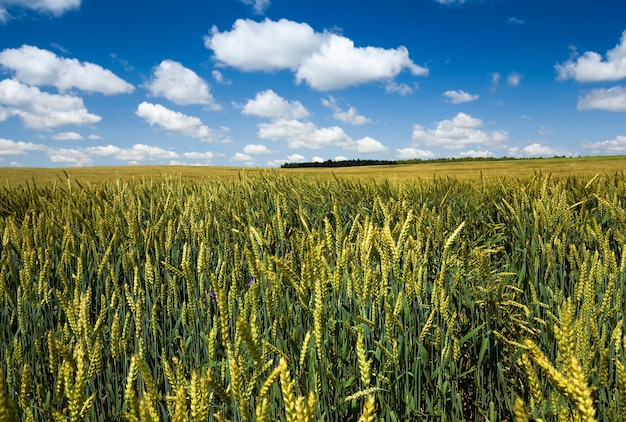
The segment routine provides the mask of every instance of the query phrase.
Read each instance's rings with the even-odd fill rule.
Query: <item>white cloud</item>
[[[45,145],[29,143],[13,141],[8,139],[0,138],[0,156],[13,155],[26,155],[30,151],[41,151],[46,149]]]
[[[267,162],[267,166],[270,167],[278,167],[287,162],[288,162],[288,160],[283,158],[278,158],[280,159],[275,159]]]
[[[390,93],[396,93],[402,96],[404,96],[410,94],[414,91],[414,89],[408,85],[403,83],[398,83],[394,81],[388,81],[385,85],[385,92]]]
[[[614,81],[626,78],[626,30],[621,35],[620,43],[612,49],[608,50],[605,57],[598,53],[591,51],[587,51],[581,56],[575,59],[571,59],[564,63],[555,65],[555,68],[558,74],[557,79],[561,80],[574,79],[579,82],[591,82]]]
[[[596,109],[617,112],[622,112],[626,111],[626,87],[621,86],[618,86],[607,89],[595,89],[578,99],[578,110],[585,110]]]
[[[24,165],[15,161],[11,161],[9,164],[10,167],[24,167]]]
[[[308,117],[309,113],[305,107],[298,101],[288,101],[276,94],[273,90],[270,89],[257,93],[255,98],[248,100],[242,110],[242,114],[270,118],[276,118],[295,119]]]
[[[559,155],[564,155],[562,151],[559,150],[546,145],[544,145],[535,142],[524,147],[521,151],[522,155],[526,156],[535,157],[551,157]]]
[[[245,163],[243,164],[250,166],[255,164],[255,159],[249,155],[244,153],[238,152],[236,152],[230,159],[231,162]]]
[[[339,155],[341,156],[336,156],[334,159],[334,161],[347,161],[349,158],[345,156],[343,156]]]
[[[211,72],[214,79],[218,84],[226,85],[230,85],[231,81],[225,78],[222,73],[218,70],[214,70]]]
[[[101,117],[88,112],[81,98],[68,95],[60,95],[43,92],[38,88],[29,86],[12,79],[6,79],[0,82],[0,105],[6,106],[5,113],[10,116],[19,116],[27,127],[38,129],[51,128],[66,125],[87,125],[99,122]]]
[[[159,104],[153,104],[144,101],[138,107],[135,114],[145,120],[151,125],[156,125],[169,132],[198,139],[202,141],[215,142],[223,140],[223,135],[203,124],[201,120],[197,117],[185,115],[185,114],[171,110]]]
[[[78,149],[73,149],[59,148],[57,149],[50,149],[47,151],[49,158],[52,163],[61,163],[65,165],[74,166],[85,166],[93,164],[93,160],[84,150]]]
[[[360,139],[356,141],[354,146],[353,146],[348,149],[353,149],[361,153],[368,153],[385,152],[389,149],[378,141],[370,137],[365,137]]]
[[[326,34],[325,38],[319,49],[301,63],[296,73],[296,79],[297,83],[304,81],[313,88],[322,91],[345,88],[371,82],[392,79],[406,68],[415,76],[424,76],[428,74],[428,70],[413,63],[409,57],[408,50],[402,46],[396,49],[386,49],[375,47],[355,47],[353,41],[345,37],[334,34]]]
[[[604,154],[626,154],[626,136],[617,135],[615,139],[596,142],[587,142],[583,143],[583,147],[590,149],[595,154],[601,153]]]
[[[481,158],[485,158],[494,157],[494,154],[488,150],[478,151],[472,150],[468,150],[470,151],[462,152],[459,154],[463,157]]]
[[[287,156],[287,160],[290,162],[304,162],[306,159],[303,155],[299,154],[295,153],[297,154],[292,154]]]
[[[143,144],[136,144],[129,148],[122,148],[111,145],[90,147],[83,150],[87,155],[104,156],[112,156],[119,160],[125,161],[136,162],[142,161],[147,159],[151,160],[166,159],[171,159],[179,157],[178,153],[170,150],[166,150],[159,147]]]
[[[447,5],[463,4],[467,2],[467,0],[433,0],[440,4]]]
[[[517,72],[513,72],[508,75],[507,80],[507,84],[511,87],[517,87],[521,84],[522,75]]]
[[[146,161],[154,161],[172,164],[185,165],[189,164],[177,160],[182,155],[177,152],[152,145],[148,145],[139,143],[127,148],[111,145],[100,145],[81,148],[53,148],[39,144],[30,144],[0,139],[0,155],[25,155],[29,151],[43,151],[48,155],[50,162],[73,166],[82,166],[93,165],[96,158],[111,157],[129,164],[139,164]],[[182,157],[192,160],[199,160],[206,162],[216,156],[212,151],[196,152],[183,152]]]
[[[270,154],[274,152],[275,151],[270,150],[267,146],[259,144],[249,144],[244,147],[243,152],[247,154],[253,154],[251,155],[262,154]]]
[[[146,86],[152,95],[164,97],[178,105],[203,104],[209,105],[210,109],[219,109],[210,91],[209,85],[193,71],[185,67],[181,63],[170,60],[163,60],[158,66],[154,68],[152,80]]]
[[[205,151],[207,152],[187,152],[182,154],[184,158],[199,160],[209,160],[215,157],[214,153],[210,151]]]
[[[452,104],[458,104],[475,101],[479,98],[479,95],[472,95],[464,91],[460,90],[448,90],[441,95],[447,97]]]
[[[485,145],[492,146],[499,145],[509,137],[507,131],[499,130],[490,132],[479,129],[483,126],[483,121],[461,112],[456,115],[453,119],[439,121],[434,129],[426,129],[420,125],[415,125],[413,131],[413,140],[416,145],[438,146],[447,149],[461,149],[469,145]]]
[[[321,163],[325,161],[324,158],[318,156],[314,156],[313,158],[312,156],[312,162],[317,163]]]
[[[92,134],[88,136],[88,139],[91,140],[102,140],[103,138],[101,136],[93,134]]]
[[[216,59],[219,63],[247,71],[271,71],[283,69],[295,70],[303,59],[319,49],[322,39],[321,34],[317,34],[308,24],[295,22],[284,19],[277,21],[266,19],[260,23],[247,19],[239,19],[234,22],[232,31],[219,32],[214,26],[210,36],[205,37],[205,46],[213,51]]]
[[[421,149],[413,148],[409,148],[397,149],[396,158],[401,160],[414,159],[430,159],[435,157],[434,153],[430,151]]]
[[[259,130],[258,135],[260,139],[283,140],[287,141],[289,148],[297,148],[320,149],[327,146],[332,146],[347,147],[351,146],[354,142],[340,127],[335,126],[324,128],[319,128],[314,124],[310,122],[303,122],[292,119],[279,119],[269,123],[262,123],[258,125]]]
[[[264,14],[265,9],[270,5],[270,0],[242,0],[244,4],[252,6],[255,13],[260,15]]]
[[[319,149],[330,146],[340,147],[347,150],[353,150],[362,153],[371,153],[387,151],[387,148],[380,142],[370,137],[365,137],[355,141],[343,131],[343,129],[337,126],[319,128],[313,122],[304,122],[293,119],[278,119],[268,123],[263,123],[258,125],[258,136],[262,139],[268,139],[276,141],[282,140],[286,141],[289,148],[298,148]]]
[[[33,10],[42,13],[49,13],[55,16],[59,16],[70,10],[79,8],[82,0],[0,0],[0,22],[6,21],[10,15],[9,14],[7,9],[13,7],[23,8]]]
[[[16,49],[6,49],[0,52],[0,65],[15,73],[15,78],[27,84],[40,86],[45,85],[54,86],[61,91],[65,91],[74,88],[89,92],[97,92],[109,95],[112,94],[129,93],[133,91],[134,87],[107,70],[98,65],[87,62],[80,62],[75,59],[60,58],[52,52],[33,46],[24,45]]]
[[[82,135],[76,132],[61,132],[52,136],[52,139],[59,140],[82,140],[84,139]]]
[[[524,25],[525,23],[525,21],[515,17],[512,17],[507,20],[507,22],[511,25]]]
[[[361,125],[371,123],[371,120],[362,115],[359,115],[357,109],[353,107],[349,107],[348,111],[343,111],[338,105],[336,99],[331,96],[327,99],[322,99],[322,105],[334,111],[333,114],[333,118],[346,124],[357,125]]]
[[[234,67],[246,71],[272,71],[286,69],[294,71],[297,83],[305,82],[314,89],[323,91],[348,87],[376,81],[389,81],[406,69],[416,76],[425,76],[429,72],[426,68],[416,65],[409,57],[407,48],[401,46],[396,49],[386,49],[375,47],[355,47],[353,41],[343,36],[328,32],[316,33],[307,23],[299,23],[283,19],[279,21],[265,20],[261,22],[239,19],[234,23],[232,31],[219,32],[214,26],[211,35],[205,37],[205,46],[213,51],[216,59],[220,64]]]

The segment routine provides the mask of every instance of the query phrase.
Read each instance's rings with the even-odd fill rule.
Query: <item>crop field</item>
[[[314,177],[318,180],[327,181],[336,178],[358,180],[379,180],[383,179],[404,180],[443,178],[467,179],[505,177],[526,178],[538,173],[560,177],[578,176],[591,177],[599,173],[611,174],[626,171],[626,156],[603,156],[597,157],[562,158],[515,160],[430,162],[426,161],[419,164],[401,164],[397,165],[333,168],[277,169],[203,166],[133,166],[69,168],[65,169],[47,168],[0,168],[0,186],[11,187],[28,184],[44,185],[64,182],[68,176],[83,183],[97,184],[103,182],[114,182],[119,178],[129,181],[144,178],[159,178],[163,176],[173,176],[185,180],[198,180],[215,179],[227,180],[238,179],[242,173],[249,176],[276,173],[287,176],[294,176]]]
[[[581,164],[566,177],[533,170],[528,174],[433,178],[432,168],[424,177],[339,177],[340,172],[324,172],[241,171],[222,177],[167,175],[83,179],[73,170],[46,180],[36,177],[26,184],[1,172],[7,182],[0,192],[0,420],[135,421],[528,421],[626,421],[626,337],[623,329],[626,288],[626,173],[605,164],[592,173]]]

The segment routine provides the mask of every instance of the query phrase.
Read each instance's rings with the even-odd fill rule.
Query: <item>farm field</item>
[[[158,178],[164,175],[179,177],[183,180],[200,180],[208,178],[218,178],[226,180],[237,178],[242,172],[250,176],[276,172],[283,175],[298,175],[312,176],[322,180],[329,180],[336,177],[355,179],[426,179],[452,177],[461,179],[487,177],[530,177],[539,172],[557,177],[580,176],[591,177],[598,173],[618,173],[626,170],[626,156],[609,156],[603,157],[561,158],[517,160],[439,162],[382,166],[302,169],[275,169],[199,166],[140,166],[61,168],[0,168],[0,186],[12,186],[29,183],[46,184],[64,181],[67,175],[84,183],[112,182],[119,178],[130,180],[144,177],[151,178]]]
[[[626,388],[624,314],[626,295],[626,176],[623,159],[596,158],[552,163],[555,167],[532,167],[541,161],[508,163],[453,163],[443,174],[430,167],[422,173],[412,168],[305,170],[171,169],[155,168],[154,178],[144,168],[88,169],[50,170],[1,169],[0,200],[0,420],[342,421],[406,420],[471,421],[581,420],[626,421]]]

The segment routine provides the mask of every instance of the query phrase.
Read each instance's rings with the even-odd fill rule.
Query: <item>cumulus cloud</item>
[[[41,151],[46,149],[45,145],[22,142],[15,141],[8,139],[0,138],[0,156],[19,155],[25,155],[31,151]]]
[[[599,154],[599,153],[612,155],[613,154],[626,154],[626,136],[617,135],[615,139],[596,142],[590,142],[588,141],[583,143],[583,147],[591,150],[595,154]]]
[[[284,19],[277,21],[266,19],[260,22],[239,18],[234,24],[232,30],[221,32],[214,27],[210,35],[205,38],[205,46],[213,51],[218,63],[247,71],[272,71],[286,69],[295,72],[296,83],[304,82],[314,89],[324,91],[344,88],[377,81],[387,81],[394,78],[405,69],[417,76],[426,76],[429,69],[416,65],[409,57],[408,50],[402,46],[395,49],[387,49],[375,47],[355,47],[354,42],[346,37],[328,32],[317,33],[308,24],[295,22]]]
[[[580,98],[578,102],[578,110],[587,110],[594,109],[618,112],[622,112],[626,111],[626,87],[621,86],[618,86],[607,89],[595,89]]]
[[[410,94],[414,91],[414,89],[408,85],[403,83],[398,83],[394,81],[388,81],[385,85],[385,92],[390,93],[396,93],[402,96],[404,96]]]
[[[175,152],[170,150],[166,150],[159,147],[143,144],[136,144],[129,148],[121,148],[116,146],[110,145],[102,147],[91,147],[86,149],[86,153],[101,156],[112,156],[123,161],[142,161],[147,159],[152,160],[177,158],[179,155]]]
[[[396,157],[398,159],[430,159],[435,157],[434,153],[430,151],[426,150],[409,147],[410,148],[397,149],[396,152],[397,152]]]
[[[351,146],[346,149],[351,149],[355,150],[360,153],[368,153],[385,152],[389,149],[380,142],[370,137],[365,137],[358,140]]]
[[[255,13],[260,15],[264,14],[265,10],[270,4],[270,0],[241,0],[244,4],[252,6],[253,10]]]
[[[493,153],[487,150],[478,151],[472,150],[468,150],[470,151],[462,152],[459,154],[463,157],[480,158],[485,158],[494,157]]]
[[[76,132],[61,132],[52,136],[52,139],[59,140],[82,140],[84,139],[82,135]]]
[[[287,156],[287,160],[290,162],[304,162],[306,159],[303,155],[299,154],[295,153],[297,154],[292,154]]]
[[[214,153],[210,151],[205,151],[207,152],[187,152],[182,154],[184,158],[199,160],[208,160],[212,159],[215,155]]]
[[[13,79],[0,80],[0,106],[4,106],[7,116],[18,116],[28,128],[39,129],[52,128],[67,125],[87,125],[99,122],[101,117],[88,112],[81,98],[69,95],[60,95],[43,92],[39,88],[29,86]]]
[[[255,98],[247,101],[242,110],[242,114],[270,118],[281,118],[290,119],[305,118],[309,116],[308,110],[298,101],[288,101],[276,94],[273,90],[269,89],[256,94]]]
[[[334,34],[327,34],[319,49],[301,63],[296,73],[296,82],[304,81],[313,88],[322,91],[345,88],[375,81],[392,79],[406,68],[415,76],[423,76],[427,74],[428,70],[413,63],[409,57],[408,50],[402,46],[395,49],[386,49],[375,47],[355,47],[353,41],[345,37]]]
[[[26,155],[33,151],[40,151],[47,155],[51,163],[73,166],[80,166],[93,165],[96,159],[110,157],[132,164],[136,164],[143,161],[157,161],[162,162],[166,161],[171,162],[182,155],[175,151],[162,148],[158,146],[139,143],[126,148],[113,145],[101,145],[78,148],[58,148],[40,144],[21,142],[0,138],[0,156]],[[182,156],[191,160],[199,160],[206,162],[216,155],[210,151],[195,152],[197,151],[184,152]]]
[[[216,59],[219,63],[240,69],[244,71],[271,71],[285,69],[296,70],[300,62],[319,48],[322,41],[322,36],[314,31],[312,27],[305,23],[299,23],[283,19],[276,21],[266,19],[260,23],[247,19],[237,19],[231,31],[220,32],[214,26],[210,35],[205,37],[205,46],[213,51]]]
[[[154,104],[143,101],[138,107],[135,114],[145,120],[152,126],[156,125],[161,128],[169,132],[180,135],[187,136],[204,141],[210,142],[223,141],[224,135],[204,125],[198,117],[185,115],[185,114],[171,110],[159,104]]]
[[[88,136],[88,139],[91,140],[99,140],[104,139],[101,136],[93,134],[92,134]]]
[[[16,49],[6,49],[0,52],[0,66],[14,73],[17,80],[31,85],[42,86],[54,86],[61,91],[66,91],[75,88],[88,92],[96,92],[108,95],[133,92],[134,87],[107,70],[98,65],[87,62],[80,62],[75,59],[60,58],[53,52],[33,46],[24,45]]]
[[[508,132],[502,130],[492,131],[491,132],[480,129],[483,125],[483,121],[461,112],[457,114],[454,118],[439,121],[434,129],[427,129],[418,124],[414,126],[413,133],[413,141],[416,145],[437,146],[447,149],[461,149],[471,145],[478,145],[497,146],[504,142],[508,137]]]
[[[181,63],[171,60],[163,60],[158,66],[154,68],[152,79],[146,86],[153,96],[160,96],[164,97],[178,105],[203,104],[207,105],[212,109],[219,109],[210,91],[209,85],[193,71],[185,67]]]
[[[57,148],[53,149],[48,149],[47,152],[49,158],[52,163],[62,164],[70,166],[87,166],[93,164],[93,160],[84,150],[80,149]]]
[[[479,98],[479,95],[472,95],[464,91],[460,90],[448,90],[441,95],[448,98],[450,103],[454,104],[458,104],[475,101]]]
[[[255,159],[249,155],[244,153],[238,152],[236,152],[230,159],[231,162],[240,162],[245,164],[246,165],[251,165],[255,164]]]
[[[320,149],[327,146],[332,146],[347,147],[352,145],[354,141],[339,127],[335,126],[324,128],[319,128],[311,122],[303,122],[293,119],[278,119],[272,122],[259,124],[258,136],[262,139],[268,139],[276,141],[281,140],[287,141],[289,148],[297,148]]]
[[[355,141],[343,131],[343,129],[337,126],[319,128],[313,122],[304,122],[293,119],[278,119],[268,123],[263,123],[258,125],[258,138],[276,141],[286,141],[289,148],[298,148],[319,149],[330,146],[340,147],[347,150],[353,150],[362,153],[371,153],[388,151],[387,149],[381,142],[369,137],[365,137]]]
[[[4,22],[10,17],[8,10],[10,8],[21,8],[33,10],[42,13],[48,13],[55,16],[59,16],[70,10],[79,8],[82,0],[0,0],[0,22]]]
[[[532,157],[551,157],[559,155],[563,155],[563,152],[559,150],[552,147],[535,142],[535,143],[530,144],[521,149],[522,155]]]
[[[619,44],[612,49],[608,50],[605,57],[598,53],[591,51],[587,51],[581,56],[569,60],[562,64],[555,65],[558,80],[574,79],[579,82],[591,82],[614,81],[626,78],[626,30],[622,34]]]
[[[249,144],[244,147],[243,152],[247,154],[257,155],[258,154],[270,154],[274,152],[275,151],[270,150],[267,146],[260,144]]]
[[[312,156],[312,162],[317,163],[321,163],[325,161],[324,158],[318,156],[314,156],[313,158]]]
[[[362,115],[359,115],[357,109],[351,106],[347,111],[342,110],[338,105],[337,100],[331,96],[327,99],[322,99],[322,105],[332,110],[333,110],[333,118],[346,124],[357,125],[363,125],[371,122],[371,120]]]
[[[507,84],[511,87],[516,87],[520,85],[522,77],[522,75],[517,72],[513,72],[508,75],[507,80]]]

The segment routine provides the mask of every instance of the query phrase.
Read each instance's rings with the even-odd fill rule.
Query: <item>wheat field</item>
[[[237,177],[192,179],[168,176],[105,180],[93,185],[74,176],[53,183],[6,185],[0,192],[0,420],[141,421],[397,421],[402,420],[455,421],[626,421],[624,306],[626,298],[626,173],[614,172],[558,177],[539,172],[526,177],[404,179],[314,178],[276,172],[239,173]]]

